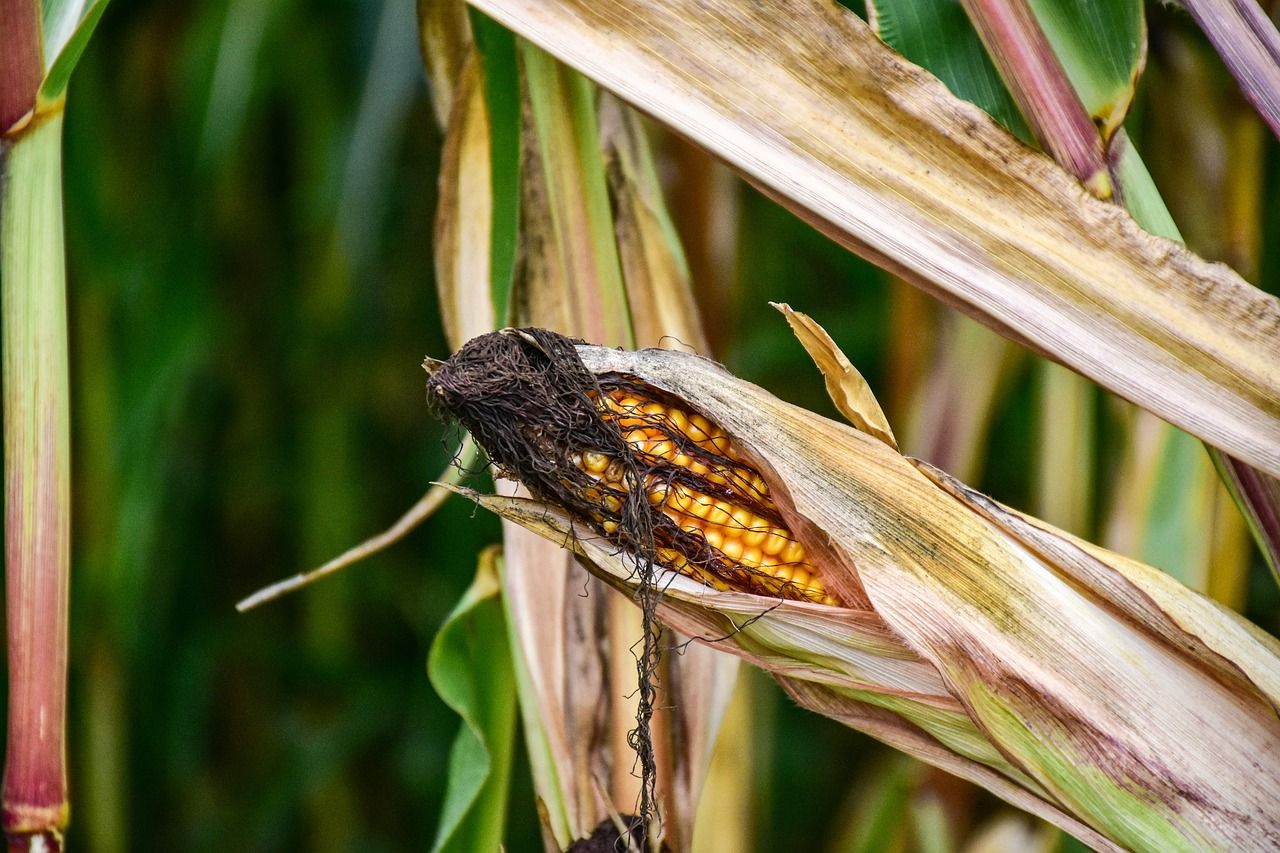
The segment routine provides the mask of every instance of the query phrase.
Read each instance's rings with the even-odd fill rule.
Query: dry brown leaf
[[[786,318],[792,330],[823,375],[828,393],[837,410],[855,427],[879,439],[895,450],[898,446],[884,413],[866,381],[822,327],[806,314],[796,312],[787,304],[769,303]]]

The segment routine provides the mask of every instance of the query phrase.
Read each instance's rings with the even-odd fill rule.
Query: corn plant
[[[897,460],[894,435],[853,367],[808,318],[787,312],[826,377],[837,408],[882,447],[858,474],[840,467],[869,447],[861,436],[835,456],[822,451],[835,426],[811,422],[699,362],[680,357],[572,352],[533,329],[504,344],[487,337],[448,363],[431,362],[432,388],[505,472],[529,487],[535,498],[470,496],[511,520],[575,550],[607,582],[642,600],[661,577],[660,615],[669,625],[771,670],[798,701],[980,784],[1102,849],[1265,848],[1265,798],[1250,783],[1198,804],[1218,777],[1243,775],[1263,785],[1248,757],[1273,748],[1275,645],[1267,636],[1145,567],[997,505],[928,464]],[[1276,303],[1229,270],[1188,253],[1123,124],[1145,56],[1142,8],[1116,5],[1110,18],[1050,3],[966,2],[965,11],[981,40],[977,74],[937,64],[949,90],[875,37],[932,68],[924,20],[947,4],[868,4],[869,24],[824,3],[536,3],[476,0],[475,7],[726,160],[756,185],[841,243],[1206,442],[1274,569],[1278,423]],[[592,254],[548,259],[540,248],[572,236],[600,250],[599,218],[542,198],[498,209],[513,173],[517,116],[497,102],[516,82],[512,57],[556,80],[543,55],[480,18],[483,69],[467,62],[460,17],[437,14],[449,4],[424,4],[424,44],[448,114],[465,117],[459,98],[489,109],[486,139],[475,119],[455,136],[491,154],[445,167],[445,185],[456,192],[437,233],[449,315],[511,318],[585,333],[532,315],[501,311],[513,282],[515,237],[528,254],[514,281],[572,280]],[[1146,737],[1152,718],[1167,718],[1168,733],[1231,726],[1253,744],[1216,756],[1226,763],[1202,774],[1204,755]],[[1087,525],[1089,484],[1060,480],[1042,497],[1046,513],[1079,530]],[[1045,373],[1046,412],[1089,411],[1092,389],[1067,371]],[[610,286],[597,270],[579,278],[577,306],[598,322],[611,322]],[[1091,448],[1048,433],[1046,470],[1088,471]],[[826,625],[823,606],[882,620],[903,648],[878,647],[857,620]],[[588,92],[572,82],[557,96],[588,129],[596,124]],[[885,685],[864,653],[928,665]],[[1176,711],[1178,688],[1157,701],[1160,688],[1201,684],[1204,704]],[[1244,48],[1230,63],[1245,81],[1269,61]],[[1162,755],[1200,780],[1184,785],[1151,768]],[[533,94],[532,124],[548,143],[554,128]],[[1116,692],[1125,710],[1093,708],[1090,692]],[[460,297],[477,275],[489,281],[492,300]],[[1252,37],[1266,43],[1275,33],[1245,9]],[[581,128],[556,144],[591,156]],[[939,691],[902,687],[914,677],[942,677]],[[1108,651],[1090,634],[1118,616]],[[1057,641],[1074,650],[1062,663],[1040,656]],[[1248,92],[1265,112],[1270,92],[1261,84]],[[1159,426],[1169,445],[1187,446],[1187,436]],[[1098,749],[1137,759],[1135,764],[1099,760]],[[1008,133],[1038,142],[1061,169]],[[1206,470],[1192,459],[1159,464]],[[977,101],[1007,129],[955,94]],[[1221,44],[1219,22],[1205,29]]]

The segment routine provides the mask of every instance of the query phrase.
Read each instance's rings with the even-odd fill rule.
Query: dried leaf
[[[1243,461],[1280,476],[1280,304],[1223,266],[1205,262],[1175,243],[1146,234],[1125,212],[1089,196],[1071,176],[1009,136],[976,107],[955,99],[936,79],[891,51],[851,12],[818,0],[727,0],[711,5],[694,0],[476,0],[476,5],[633,103],[712,150],[834,238],[956,304],[998,330],[1056,359]]]
[[[448,340],[455,348],[470,338],[495,328],[495,313],[489,294],[493,199],[491,183],[489,125],[478,55],[473,51],[464,66],[442,154],[434,254],[439,301]]]
[[[769,303],[784,315],[796,336],[823,375],[830,398],[842,415],[855,427],[879,439],[896,451],[898,446],[884,413],[866,381],[822,327],[806,314],[796,312],[787,304]]]

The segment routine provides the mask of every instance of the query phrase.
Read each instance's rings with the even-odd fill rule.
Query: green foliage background
[[[421,357],[446,353],[435,300],[430,249],[440,142],[424,83],[411,0],[215,0],[202,4],[113,0],[71,84],[66,125],[66,220],[71,308],[75,486],[71,700],[72,848],[85,851],[427,850],[434,836],[457,719],[431,691],[424,671],[428,643],[471,579],[480,549],[497,538],[496,521],[454,501],[404,543],[356,569],[252,614],[237,616],[234,601],[267,582],[320,562],[386,525],[417,498],[450,457],[447,432],[425,407]],[[887,389],[891,290],[883,276],[750,191],[743,190],[740,249],[728,311],[713,319],[729,367],[799,403],[830,413],[818,376],[765,300],[787,301],[823,322],[879,392]],[[763,771],[755,781],[760,849],[794,849],[833,833],[863,770],[883,756],[870,742],[832,722],[798,711],[762,680],[755,690]],[[983,488],[1024,507],[1030,493],[1033,409],[1029,371],[1022,371],[996,418]],[[540,850],[527,767],[516,759],[509,850]],[[1270,631],[1280,626],[1275,590],[1260,563],[1254,567],[1249,614]],[[1264,235],[1280,234],[1280,150],[1268,139]],[[1144,149],[1158,181],[1181,168],[1153,135]],[[1267,242],[1259,276],[1273,293],[1280,282],[1280,240]],[[1189,23],[1165,11],[1152,27],[1186,31]],[[1165,107],[1146,102],[1137,137]]]

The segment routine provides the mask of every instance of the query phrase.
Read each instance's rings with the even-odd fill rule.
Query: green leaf
[[[42,9],[42,27],[46,74],[38,94],[39,105],[49,104],[59,99],[65,91],[70,77],[107,5],[107,0],[45,0]]]
[[[1141,0],[1029,0],[1033,12],[1085,107],[1108,141],[1122,123],[1132,102],[1137,81],[1145,60],[1146,25]]]
[[[520,211],[521,102],[515,38],[512,33],[475,9],[471,9],[472,32],[483,64],[485,98],[489,115],[491,162],[492,208],[490,296],[500,325],[510,324],[510,296],[515,273]]]
[[[1008,129],[1027,142],[1031,139],[1027,126],[958,0],[868,0],[868,10],[875,12],[870,17],[877,34],[910,61],[931,71],[957,96],[978,105]]]
[[[448,782],[434,851],[499,850],[505,828],[506,806],[514,747],[516,700],[514,674],[509,654],[498,576],[498,550],[495,546],[482,553],[473,583],[439,631],[428,658],[428,674],[439,696],[464,720],[451,750]]]

